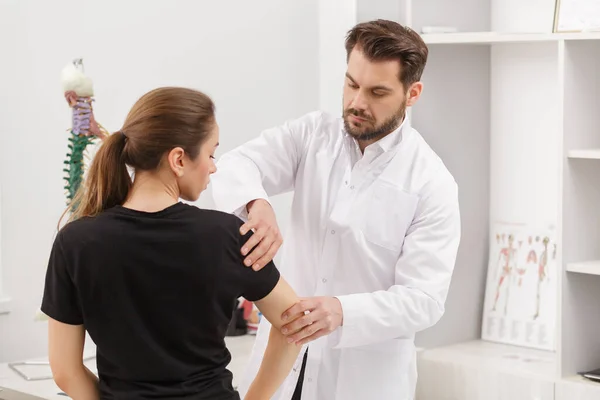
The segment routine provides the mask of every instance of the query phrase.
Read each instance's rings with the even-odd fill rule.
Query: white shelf
[[[557,382],[555,391],[556,395],[555,400],[570,400],[574,399],[579,400],[595,400],[600,398],[600,384],[584,378],[580,376],[574,376],[565,378]]]
[[[600,149],[590,149],[584,150],[586,149],[582,150],[570,150],[568,153],[568,158],[581,159],[600,159]]]
[[[595,382],[578,375],[574,376],[568,377],[565,377],[560,381],[564,383],[573,384],[587,386],[593,388],[597,390],[599,395],[600,395],[600,383]]]
[[[564,40],[600,40],[600,32],[562,33],[507,33],[485,32],[460,32],[458,33],[422,34],[421,35],[427,44],[482,44],[505,43],[520,43],[543,42],[548,42]]]
[[[567,264],[567,268],[566,268],[568,272],[580,273],[594,275],[600,275],[600,261],[588,261],[586,262],[573,263]]]

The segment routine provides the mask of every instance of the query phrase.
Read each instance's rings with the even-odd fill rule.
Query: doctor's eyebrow
[[[382,85],[378,85],[368,88],[372,91],[383,91],[390,92],[393,90],[392,89],[386,86]],[[351,82],[357,86],[359,86],[349,73],[346,72],[346,76]]]

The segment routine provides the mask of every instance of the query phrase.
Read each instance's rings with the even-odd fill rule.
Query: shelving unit
[[[455,26],[460,33],[422,34],[429,47],[429,60],[423,77],[424,91],[420,100],[410,111],[412,123],[443,160],[458,182],[462,214],[463,236],[444,316],[436,326],[417,335],[416,345],[424,349],[419,352],[417,400],[483,399],[508,400],[588,400],[600,398],[600,384],[579,377],[578,373],[600,367],[600,314],[597,310],[600,297],[600,244],[600,163],[593,161],[600,158],[600,32],[570,33],[551,33],[555,0],[528,2],[512,0],[356,0],[354,12],[345,11],[344,20],[321,47],[321,53],[344,57],[343,40],[346,30],[356,23],[377,18],[391,19],[410,26],[418,32],[425,26]],[[544,226],[555,225],[557,234],[558,295],[555,351],[544,351],[481,341],[481,328],[489,252],[489,235],[492,221],[523,221]],[[342,61],[321,68],[321,108],[334,112],[339,111],[339,98],[325,97],[324,93],[338,93],[346,66]]]
[[[575,40],[579,41],[590,40],[600,40],[600,33],[595,32],[583,33],[509,33],[487,32],[465,32],[463,33],[431,34],[422,34],[423,38],[427,44],[496,44],[524,43],[553,42]]]
[[[568,158],[575,159],[600,159],[600,149],[587,149],[579,150],[573,149],[575,150],[569,150],[567,154]]]
[[[593,264],[587,261],[600,259],[600,186],[598,182],[600,175],[600,164],[587,160],[568,158],[563,165],[563,205],[562,209],[563,229],[563,262],[566,267],[562,275],[561,322],[561,382],[557,387],[557,400],[576,399],[588,400],[600,397],[600,385],[577,377],[577,373],[600,367],[600,319],[597,308],[600,294],[600,278],[589,273],[594,271]],[[578,155],[582,158],[592,158],[600,147],[600,117],[598,110],[600,103],[600,41],[566,43],[564,55],[564,151],[569,156]]]
[[[596,261],[591,261],[567,264],[566,271],[570,272],[593,275],[600,275],[600,260]]]

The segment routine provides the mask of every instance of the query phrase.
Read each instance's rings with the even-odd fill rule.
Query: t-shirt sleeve
[[[60,232],[53,244],[49,260],[46,274],[44,292],[42,302],[41,311],[51,318],[64,323],[74,325],[79,325],[84,324],[76,288],[69,272],[61,244],[61,239]]]
[[[256,271],[251,268],[244,265],[243,262],[245,257],[241,254],[241,248],[253,234],[252,231],[243,236],[239,232],[242,223],[240,222],[232,233],[236,235],[236,240],[231,242],[234,247],[230,252],[231,258],[231,268],[235,284],[238,289],[237,291],[239,295],[250,301],[257,301],[262,299],[268,295],[276,286],[280,277],[280,273],[273,262],[269,263],[260,270]]]

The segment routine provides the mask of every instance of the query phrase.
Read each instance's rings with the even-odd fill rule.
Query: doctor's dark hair
[[[348,60],[353,49],[357,46],[370,61],[386,61],[395,60],[399,61],[401,66],[399,79],[406,90],[413,83],[420,81],[428,58],[428,48],[420,35],[413,30],[392,21],[379,19],[358,24],[347,33],[345,44]]]
[[[215,107],[213,101],[204,93],[191,89],[172,87],[163,87],[151,91],[143,95],[134,105],[127,116],[122,129],[106,137],[93,159],[86,177],[67,211],[71,211],[70,221],[87,216],[92,216],[117,205],[122,205],[128,197],[132,182],[127,166],[131,167],[134,171],[152,171],[160,167],[163,156],[176,147],[181,147],[193,161],[198,155],[201,147],[215,127]]]

